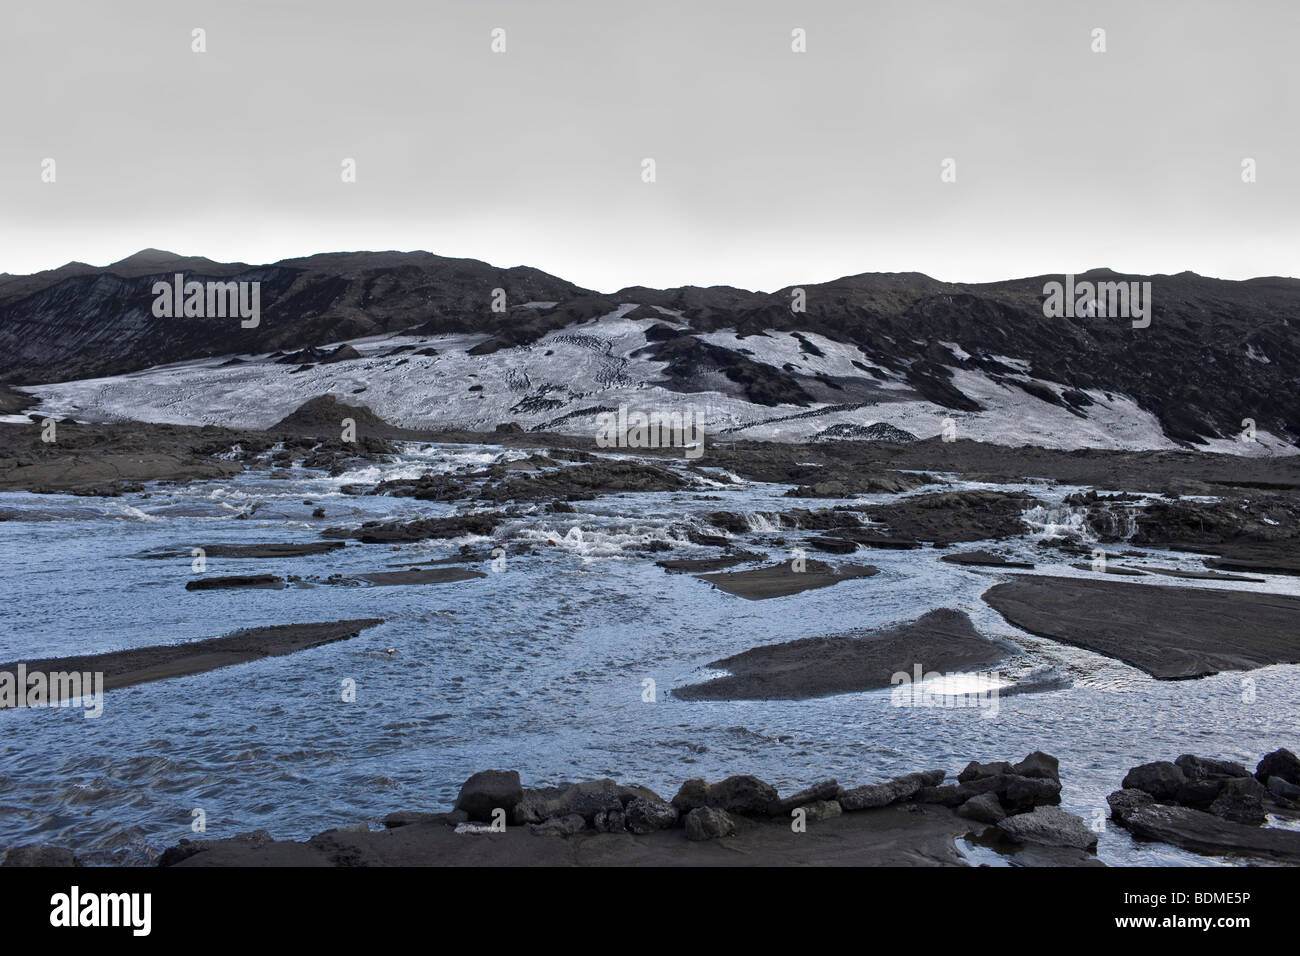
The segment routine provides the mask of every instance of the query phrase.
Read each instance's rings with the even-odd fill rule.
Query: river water
[[[453,512],[455,506],[398,498],[344,495],[341,486],[430,471],[471,469],[525,453],[484,446],[409,445],[398,459],[331,478],[296,469],[287,480],[252,471],[233,481],[164,486],[113,499],[1,493],[0,660],[15,661],[214,637],[240,627],[370,617],[386,621],[355,638],[295,654],[110,692],[98,720],[74,708],[0,711],[0,846],[37,841],[70,846],[91,863],[142,862],[191,833],[194,810],[203,810],[209,839],[260,829],[286,839],[377,819],[394,810],[448,809],[464,779],[481,768],[517,768],[527,787],[610,776],[671,796],[684,778],[753,773],[787,792],[831,776],[848,787],[934,766],[956,773],[970,760],[1018,759],[1036,748],[1060,757],[1064,808],[1102,826],[1098,855],[1109,864],[1215,864],[1221,861],[1134,841],[1107,820],[1105,800],[1131,765],[1190,752],[1254,764],[1264,752],[1297,744],[1300,666],[1279,666],[1191,681],[1159,682],[1119,662],[1021,633],[979,599],[1009,572],[944,564],[933,549],[860,552],[853,560],[878,566],[882,574],[784,598],[750,602],[654,564],[655,559],[716,555],[685,540],[683,528],[711,510],[746,511],[759,534],[742,545],[789,559],[763,514],[837,503],[782,498],[788,486],[719,481],[717,489],[603,497],[559,516],[525,505],[498,532],[510,539],[504,569],[477,580],[425,586],[338,586],[324,581],[455,554],[463,543],[491,548],[487,538],[351,547],[328,554],[275,560],[207,559],[206,574],[296,574],[314,585],[277,590],[189,591],[191,548],[211,543],[316,541],[323,526]],[[999,672],[1007,681],[1045,672],[1067,679],[1064,689],[1001,696],[995,709],[894,707],[888,689],[803,701],[686,702],[670,689],[709,676],[708,662],[761,644],[890,625],[943,606],[967,612],[981,631],[1017,645]],[[1047,573],[1077,575],[1064,555],[1035,550],[1037,540],[1079,520],[1060,500],[1075,489],[1036,482],[1022,485],[1050,504],[1030,515],[1036,532],[1012,544]],[[1295,595],[1296,579],[1269,577],[1266,585],[1231,585]],[[1197,567],[1194,555],[1161,554],[1151,564]],[[1143,583],[1174,587],[1230,585],[1149,577]],[[144,560],[140,552],[174,548],[182,557]],[[667,542],[672,551],[646,553],[651,541]],[[344,700],[344,681],[355,681],[355,700]]]

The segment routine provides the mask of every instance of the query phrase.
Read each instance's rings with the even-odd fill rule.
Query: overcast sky
[[[764,290],[870,271],[920,271],[945,280],[980,281],[1108,266],[1128,272],[1193,272],[1230,278],[1300,273],[1300,4],[1292,0],[1094,2],[671,0],[365,0],[128,0],[116,2],[6,2],[0,45],[0,272],[25,273],[77,260],[103,265],[145,247],[254,263],[338,249],[421,249],[508,265],[529,264],[603,292],[629,285],[729,284]],[[1257,182],[1242,183],[1242,159],[1257,161]],[[356,183],[341,182],[343,159],[356,159]],[[192,52],[192,29],[206,30],[206,53]],[[493,28],[505,29],[506,53],[491,51]],[[956,160],[956,182],[941,182],[941,163]],[[794,29],[806,30],[806,53],[791,51]],[[44,159],[55,159],[55,183],[41,182]],[[642,182],[644,158],[655,159],[656,182]],[[1093,29],[1105,29],[1106,53],[1093,52]]]

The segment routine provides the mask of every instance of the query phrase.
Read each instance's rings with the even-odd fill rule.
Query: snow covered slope
[[[625,405],[631,410],[691,412],[711,436],[788,441],[812,440],[831,428],[829,437],[882,422],[922,439],[943,433],[947,419],[955,436],[1015,446],[1027,444],[1058,448],[1162,449],[1175,447],[1156,419],[1125,395],[1083,389],[1080,408],[1059,401],[1060,385],[1030,378],[1022,361],[996,356],[1007,372],[996,376],[975,368],[951,368],[951,384],[983,410],[957,411],[923,398],[900,373],[871,362],[864,350],[811,332],[774,331],[738,336],[733,330],[699,333],[698,341],[777,373],[811,397],[805,404],[758,404],[722,367],[694,366],[686,383],[654,355],[667,327],[683,333],[691,330],[670,310],[627,303],[598,318],[550,331],[532,343],[471,355],[490,338],[485,334],[387,335],[336,343],[311,356],[279,353],[187,361],[117,376],[25,387],[41,403],[28,414],[91,421],[135,420],[258,428],[270,426],[311,398],[331,392],[349,403],[365,405],[392,424],[415,428],[453,427],[488,431],[507,421],[531,429],[595,435],[597,414]],[[1291,450],[1262,430],[1255,443],[1218,441],[1214,450],[1245,454],[1274,454]],[[319,355],[346,344],[360,356],[322,362]]]

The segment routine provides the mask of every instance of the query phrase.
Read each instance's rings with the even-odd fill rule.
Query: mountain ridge
[[[1088,391],[1123,394],[1155,416],[1171,441],[1196,444],[1237,434],[1246,418],[1293,443],[1300,434],[1300,401],[1294,388],[1300,366],[1300,279],[1276,276],[1231,281],[1184,273],[1143,276],[1101,268],[1075,273],[1076,281],[1152,282],[1153,313],[1147,329],[1116,318],[1046,318],[1042,285],[1063,275],[1046,275],[984,283],[947,283],[919,273],[863,273],[767,293],[722,286],[656,289],[639,285],[601,294],[529,266],[504,267],[421,251],[333,252],[263,264],[227,263],[148,248],[103,268],[74,263],[31,276],[0,277],[0,382],[29,385],[134,373],[153,366],[213,357],[291,352],[397,333],[481,336],[468,354],[504,360],[562,330],[580,329],[629,305],[631,318],[653,320],[644,330],[644,345],[627,354],[660,363],[663,387],[678,393],[714,389],[758,405],[803,408],[830,401],[836,391],[869,395],[872,385],[890,379],[938,407],[973,413],[983,408],[953,377],[957,371],[990,376],[1079,416],[1087,416]],[[152,283],[179,271],[188,279],[261,282],[261,322],[252,330],[222,319],[177,320],[152,316]],[[843,344],[858,356],[849,372],[806,374],[799,361],[764,361],[746,342],[776,334],[795,337],[801,355],[815,355],[808,334]],[[493,311],[494,289],[505,290],[505,311]],[[804,290],[805,311],[791,309],[795,289]]]

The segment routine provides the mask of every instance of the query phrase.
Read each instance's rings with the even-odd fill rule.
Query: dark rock
[[[677,809],[670,804],[659,800],[648,800],[634,797],[626,806],[625,814],[626,828],[635,834],[643,834],[673,827],[677,822],[679,815]]]
[[[1030,569],[1034,567],[1033,563],[1010,560],[999,555],[983,550],[976,550],[943,555],[940,560],[944,562],[962,565],[987,566]]]
[[[1293,785],[1300,786],[1300,759],[1292,751],[1282,748],[1265,756],[1259,763],[1255,774],[1256,778],[1262,781],[1266,781],[1271,777],[1279,777],[1283,780]]]
[[[183,838],[179,843],[166,849],[158,858],[157,865],[164,868],[174,866],[208,849],[208,841],[193,841]]]
[[[1300,786],[1291,783],[1279,776],[1270,776],[1267,781],[1267,788],[1274,795],[1293,802],[1300,802]]]
[[[1113,817],[1137,838],[1168,843],[1197,853],[1217,855],[1242,855],[1270,859],[1292,864],[1300,864],[1300,833],[1279,829],[1245,825],[1198,810],[1149,802],[1144,805],[1130,797],[1118,806],[1115,798],[1120,794],[1112,794],[1110,799]]]
[[[1153,797],[1144,791],[1133,789],[1121,789],[1110,794],[1107,799],[1113,818],[1122,823],[1125,816],[1129,813],[1141,808],[1153,805],[1154,801]]]
[[[958,807],[957,812],[959,816],[979,822],[989,824],[996,824],[1007,816],[1000,803],[996,794],[988,793],[973,797]]]
[[[686,838],[693,841],[701,841],[729,836],[735,833],[735,823],[725,811],[710,807],[697,807],[689,812],[685,818]]]
[[[555,787],[527,790],[523,792],[515,808],[514,817],[516,823],[536,823],[573,814],[577,814],[587,821],[593,821],[598,812],[624,811],[624,802],[632,798],[625,789],[609,778]]]
[[[912,797],[924,788],[934,788],[944,779],[945,771],[935,770],[905,775],[879,784],[866,785],[843,791],[837,797],[844,811],[856,811],[886,806]]]
[[[1207,811],[1219,795],[1225,782],[1224,778],[1207,778],[1188,781],[1180,787],[1173,799],[1178,804]]]
[[[807,540],[808,548],[815,551],[840,554],[850,554],[856,551],[858,547],[856,543],[840,538],[821,536],[814,536]]]
[[[269,574],[259,575],[236,575],[195,578],[187,582],[185,586],[188,591],[205,590],[251,588],[264,588],[279,589],[286,586],[283,578]]]
[[[1029,812],[1009,817],[999,822],[997,826],[1006,836],[1016,842],[1057,847],[1069,847],[1088,850],[1096,848],[1098,836],[1089,829],[1081,818],[1053,806],[1039,806]]]
[[[1059,761],[1055,757],[1040,751],[1034,751],[1012,767],[1014,773],[1024,777],[1048,779],[1059,782]]]
[[[1209,813],[1240,824],[1259,825],[1265,822],[1267,814],[1262,803],[1269,791],[1254,777],[1242,777],[1225,780],[1218,796],[1209,807]]]
[[[613,810],[605,811],[597,811],[593,819],[593,829],[602,833],[612,833],[623,832],[627,826],[626,814],[621,811]]]
[[[488,770],[476,773],[469,778],[462,787],[455,804],[455,809],[465,811],[472,820],[491,821],[493,810],[499,808],[504,809],[508,816],[524,796],[517,771]]]
[[[789,797],[783,798],[776,803],[771,812],[775,815],[786,816],[795,808],[819,801],[833,800],[839,797],[844,789],[834,780],[827,780],[818,783]]]
[[[983,778],[1013,773],[1012,765],[1005,761],[1000,761],[984,764],[972,761],[957,775],[957,780],[962,783]]]
[[[1179,790],[1188,780],[1180,767],[1168,761],[1158,761],[1137,766],[1131,769],[1122,781],[1123,788],[1142,790],[1158,800],[1170,800],[1175,799]]]
[[[352,538],[365,543],[407,543],[433,538],[441,539],[461,537],[466,535],[489,536],[505,516],[497,512],[472,514],[418,519],[407,522],[397,521],[385,523],[377,521],[365,522],[359,528],[351,529],[335,527],[327,529],[321,533],[325,538]]]
[[[680,787],[678,792],[672,799],[671,803],[678,811],[680,816],[684,817],[693,810],[702,807],[708,806],[709,798],[709,785],[701,778],[692,778],[685,781]]]
[[[1061,785],[1056,780],[1010,776],[1005,790],[999,796],[1003,806],[1011,815],[1043,806],[1059,804],[1060,800]]]
[[[768,784],[751,775],[735,775],[708,787],[708,806],[743,815],[766,815],[778,801],[777,791]]]
[[[1177,758],[1174,763],[1181,768],[1190,782],[1210,778],[1235,777],[1245,777],[1250,776],[1249,771],[1239,763],[1199,757],[1186,754]]]
[[[916,793],[914,798],[917,803],[936,804],[952,808],[959,806],[967,800],[969,795],[962,793],[956,785],[922,787]]]
[[[41,844],[32,844],[11,847],[3,855],[3,861],[0,866],[7,867],[39,867],[44,868],[61,867],[74,867],[79,865],[72,850],[64,848]]]

